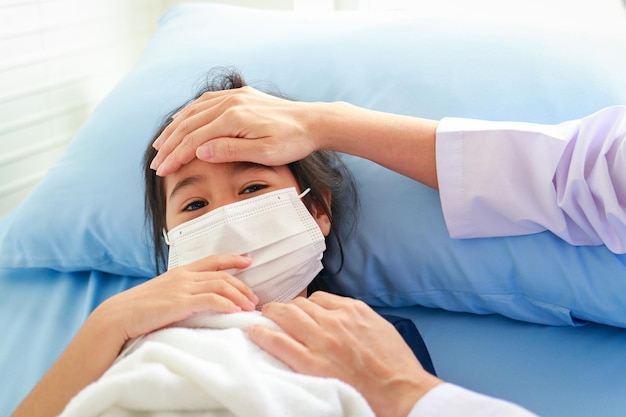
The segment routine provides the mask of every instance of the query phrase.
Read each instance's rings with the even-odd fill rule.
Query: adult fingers
[[[153,144],[158,153],[151,164],[151,169],[156,169],[158,174],[164,176],[176,170],[182,165],[194,158],[196,149],[201,144],[217,137],[239,137],[237,130],[249,120],[242,120],[240,109],[244,108],[260,96],[267,96],[251,88],[244,88],[205,93],[174,116],[174,120],[166,127]],[[219,124],[215,122],[227,111],[230,115],[227,123]]]
[[[317,291],[310,295],[308,299],[311,303],[316,304],[328,310],[333,310],[340,309],[353,304],[358,301],[349,297],[345,297],[330,293],[322,291]]]
[[[306,131],[306,124],[303,119],[308,112],[301,103],[284,100],[246,87],[240,89],[230,90],[218,96],[210,96],[204,101],[199,100],[186,107],[164,131],[155,143],[158,152],[151,165],[151,169],[156,169],[158,175],[165,176],[175,171],[195,157],[211,162],[230,162],[243,161],[254,162],[266,165],[281,165],[301,159],[314,150],[317,146]]]
[[[371,308],[361,301],[324,292],[318,291],[313,294],[307,299],[301,298],[293,300],[291,303],[295,304],[327,333],[330,331],[337,336],[341,334],[347,334],[346,330],[353,327],[358,324],[366,324],[381,318]],[[326,342],[329,340],[324,339],[320,339],[319,343]]]
[[[363,363],[353,353],[359,343],[368,343],[354,337],[352,333],[345,328],[335,326],[334,311],[330,311],[304,298],[299,298],[287,304],[268,304],[262,309],[265,316],[275,321],[292,341],[291,342],[283,337],[265,332],[257,336],[259,346],[289,365],[295,371],[311,375],[330,377],[337,377],[350,383],[350,378],[343,373],[354,373],[351,369],[356,362],[358,368]]]
[[[307,348],[297,341],[284,333],[259,325],[248,326],[248,335],[254,344],[255,343],[262,349],[279,360],[283,362],[292,369],[297,372],[303,373],[309,357]]]
[[[268,353],[284,363],[296,372],[310,375],[323,376],[327,376],[328,372],[323,371],[321,365],[312,366],[319,361],[311,354],[308,348],[288,335],[279,331],[272,330],[260,325],[254,325],[247,328],[250,340]]]
[[[245,138],[219,137],[203,143],[196,151],[196,157],[207,162],[218,163],[243,161],[247,161],[269,166],[285,165],[307,155],[292,156],[285,152],[279,141],[274,138],[267,137]]]
[[[232,94],[234,90],[225,90],[214,92],[207,92],[186,106],[173,116],[173,121],[168,125],[154,142],[153,147],[158,150],[166,143],[174,132],[179,129],[183,121],[190,120],[197,114],[209,109],[222,102],[225,97]],[[187,128],[199,127],[196,122],[200,122],[200,118],[195,118],[194,122],[187,125]],[[204,123],[210,122],[211,118],[207,118]],[[212,118],[216,117],[220,113],[215,113]]]
[[[289,136],[286,129],[282,130],[275,126],[280,123],[275,117],[254,113],[249,107],[235,106],[225,102],[223,106],[215,106],[202,112],[187,121],[176,130],[162,146],[150,167],[156,168],[158,176],[165,176],[175,171],[195,157],[207,161],[217,163],[247,161],[272,166],[283,165],[305,157],[312,150],[286,139],[285,136]]]
[[[300,302],[307,304],[308,300],[302,297],[298,297],[289,303],[269,303],[263,306],[262,311],[264,316],[272,320],[290,336],[299,342],[306,346],[310,346],[317,338],[322,337],[322,330],[315,319],[301,307]],[[299,300],[297,305],[295,300]]]
[[[219,127],[215,127],[215,121],[223,112],[221,104],[224,99],[218,98],[191,107],[180,114],[165,128],[153,146],[158,145],[158,151],[150,166],[160,174],[164,169],[159,170],[165,161],[169,164],[165,166],[173,166],[177,163],[184,164],[194,159],[197,147],[205,141],[209,140],[216,136],[224,136],[224,132],[220,132]]]
[[[243,160],[236,151],[239,147],[239,132],[231,130],[232,126],[242,126],[243,122],[233,122],[233,118],[237,118],[239,116],[231,116],[229,120],[227,117],[219,117],[213,120],[209,124],[205,123],[199,126],[189,133],[176,133],[169,138],[168,142],[163,145],[154,159],[151,164],[151,168],[156,169],[157,175],[161,176],[165,176],[177,170],[183,165],[194,159],[197,155],[198,148],[217,139],[223,139],[223,137],[233,138],[236,140],[231,142],[234,146],[228,148],[227,159],[218,162],[230,162]],[[197,117],[207,117],[202,114]],[[217,111],[215,108],[209,111]],[[209,113],[208,109],[205,113]],[[253,162],[256,162],[253,157]]]
[[[183,130],[189,133],[182,133],[170,136],[167,141],[162,145],[157,154],[151,163],[150,168],[156,170],[157,175],[161,176],[165,176],[175,171],[183,165],[194,159],[198,146],[211,138],[202,135],[197,127],[191,125],[193,121],[188,119],[183,122]],[[208,126],[202,125],[206,128]]]
[[[320,310],[316,311],[321,311],[330,312],[317,320],[322,324],[326,326],[354,326],[358,324],[368,326],[374,323],[381,323],[388,324],[384,319],[369,306],[361,300],[341,296],[321,291],[317,291],[309,297],[309,301],[313,304],[319,306]],[[320,320],[324,320],[323,324]]]

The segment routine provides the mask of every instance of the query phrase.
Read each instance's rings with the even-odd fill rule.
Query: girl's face
[[[195,159],[174,173],[165,177],[166,209],[166,226],[168,230],[222,206],[283,188],[294,187],[301,192],[295,177],[287,166],[270,167],[252,163],[242,162],[214,164]],[[323,235],[327,236],[330,230],[330,221],[324,211],[313,206],[311,213],[320,228]]]

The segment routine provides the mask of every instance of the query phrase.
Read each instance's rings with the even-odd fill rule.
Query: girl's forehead
[[[227,174],[231,172],[237,163],[221,163],[217,164],[211,163],[194,158],[193,160],[188,163],[183,165],[176,171],[164,177],[165,188],[168,193],[180,182],[190,177],[196,177],[209,178]]]
[[[196,158],[187,164],[183,165],[180,169],[164,178],[165,191],[168,198],[178,189],[182,186],[201,183],[211,183],[215,182],[216,185],[226,185],[228,180],[235,179],[245,176],[259,174],[265,178],[269,175],[277,180],[284,181],[297,182],[295,177],[287,165],[277,166],[268,166],[250,162],[209,163]]]
[[[183,177],[191,175],[196,175],[200,174],[208,177],[214,174],[234,175],[253,170],[262,170],[278,172],[289,168],[286,166],[273,167],[250,162],[236,162],[214,163],[204,161],[194,158],[193,160],[183,166],[175,172],[165,177],[166,181],[176,181]]]

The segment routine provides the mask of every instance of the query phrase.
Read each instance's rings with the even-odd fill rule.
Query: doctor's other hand
[[[303,158],[321,146],[314,135],[315,113],[311,108],[317,104],[292,101],[276,97],[247,86],[242,88],[205,93],[178,113],[170,124],[155,141],[153,145],[158,151],[151,166],[161,176],[168,175],[195,158],[211,162],[224,162],[247,161],[270,166],[283,165]]]
[[[323,292],[316,292],[308,298],[299,297],[288,303],[271,303],[264,306],[262,310],[265,316],[275,321],[286,333],[282,333],[260,326],[251,326],[248,331],[252,341],[299,373],[316,376],[337,378],[353,386],[362,394],[378,417],[406,417],[417,401],[431,389],[443,382],[423,369],[411,350],[393,326],[364,303],[360,301]]]

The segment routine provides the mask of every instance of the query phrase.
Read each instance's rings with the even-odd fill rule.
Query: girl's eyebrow
[[[202,177],[198,175],[193,175],[195,176],[190,176],[183,179],[176,184],[171,192],[169,197],[169,201],[171,201],[175,194],[179,192],[181,190],[187,187],[195,184],[201,181]]]
[[[238,174],[250,170],[258,169],[262,170],[266,170],[275,171],[275,167],[268,166],[260,164],[249,162],[238,162],[232,164],[231,169],[231,174]]]

